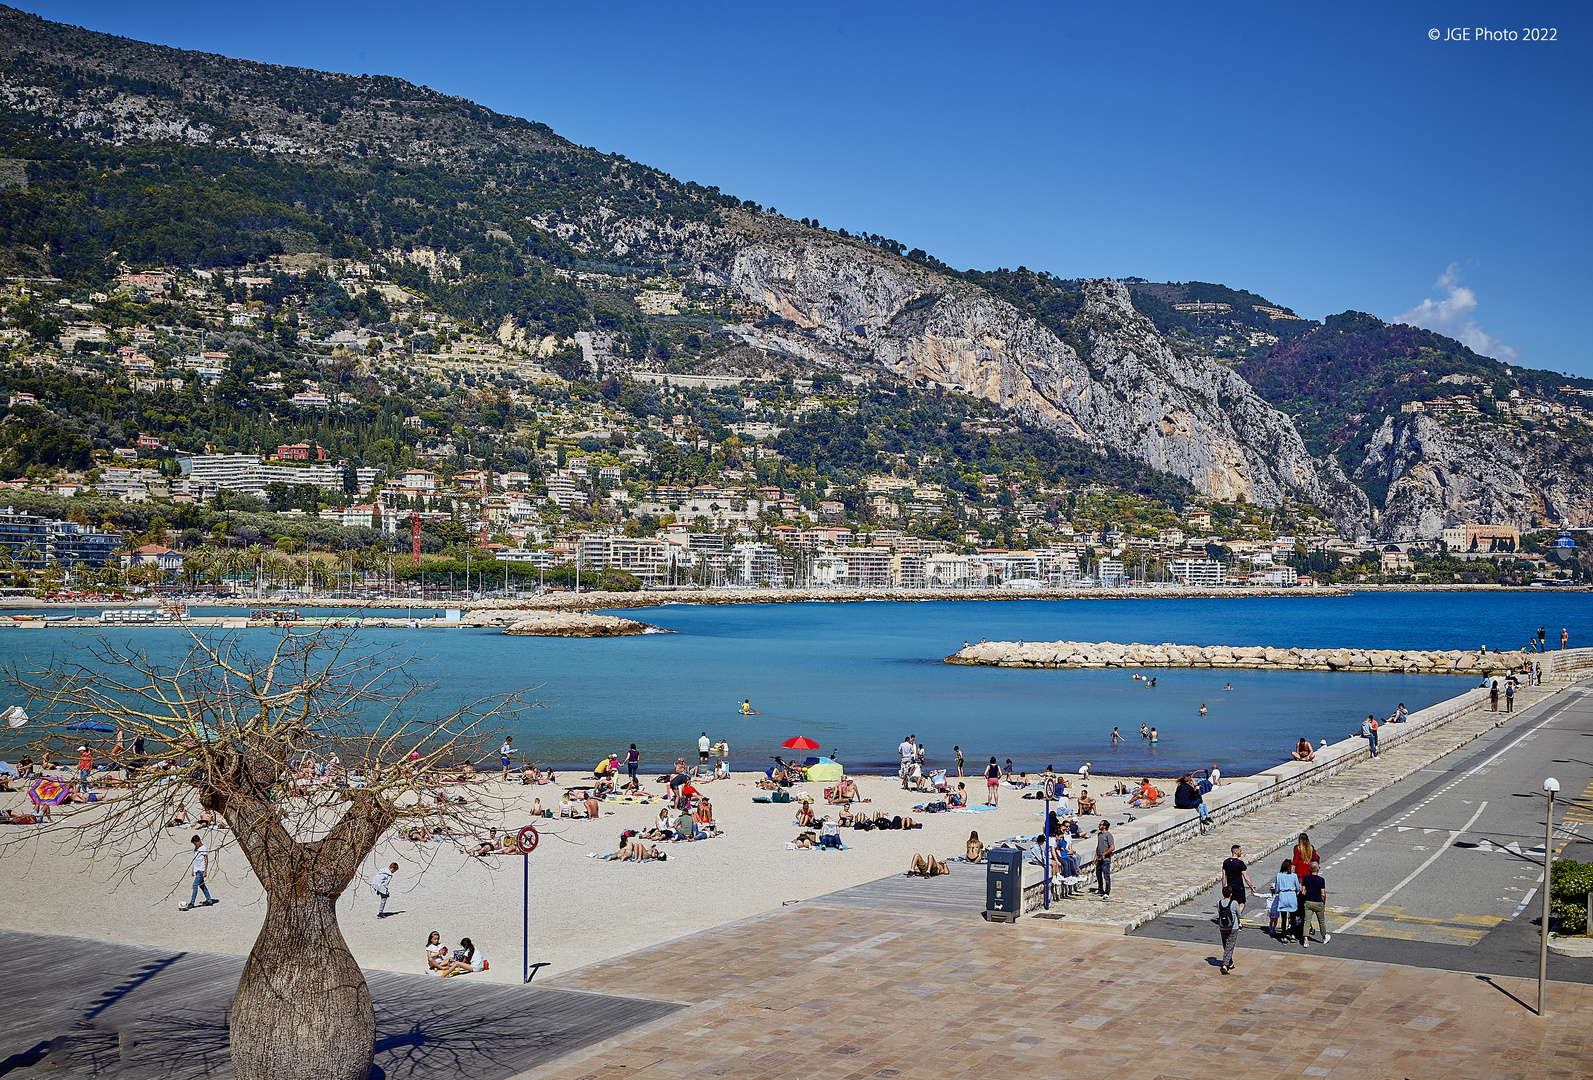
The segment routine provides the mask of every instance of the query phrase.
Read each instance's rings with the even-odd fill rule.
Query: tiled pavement
[[[1540,1019],[1522,1004],[1536,995],[1531,982],[1317,956],[1241,950],[1236,974],[1222,977],[1215,966],[1216,948],[1069,930],[1057,923],[986,924],[977,919],[848,908],[809,902],[592,966],[554,981],[557,987],[665,999],[693,1007],[523,1075],[529,1080],[607,1080],[641,1068],[655,1078],[715,1076],[856,1080],[868,1077],[930,1078],[1085,1075],[1092,1079],[1221,1076],[1228,1080],[1327,1075],[1344,1080],[1593,1077],[1593,986],[1551,983],[1548,1016]]]

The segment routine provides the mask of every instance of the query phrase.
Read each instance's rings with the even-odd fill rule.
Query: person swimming
[[[1139,732],[1142,738],[1149,738],[1149,730],[1146,724],[1142,723],[1140,727]]]
[[[1158,739],[1157,729],[1155,727],[1151,727],[1149,733],[1149,741],[1153,744],[1157,743]]]
[[[1208,710],[1206,704],[1202,703],[1199,709],[1199,715],[1203,716],[1207,715]]]
[[[1223,689],[1226,691],[1231,691],[1233,688],[1231,682],[1228,682]]]

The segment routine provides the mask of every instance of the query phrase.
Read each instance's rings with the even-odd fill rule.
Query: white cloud
[[[1459,283],[1458,264],[1451,264],[1434,285],[1446,295],[1441,299],[1427,298],[1410,310],[1391,321],[1430,330],[1459,340],[1478,354],[1490,356],[1508,363],[1517,362],[1517,351],[1483,331],[1472,316],[1478,302],[1473,291]]]

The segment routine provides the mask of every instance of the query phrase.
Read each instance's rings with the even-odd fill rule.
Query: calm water
[[[1593,641],[1593,605],[1585,594],[1531,592],[1518,594],[1410,593],[1241,600],[1121,600],[685,606],[639,609],[634,615],[676,633],[614,639],[522,639],[476,630],[370,631],[370,640],[414,651],[417,677],[438,683],[431,699],[440,710],[478,696],[528,690],[545,706],[514,731],[515,741],[538,761],[588,765],[601,753],[639,744],[645,769],[660,769],[694,747],[699,731],[730,742],[733,767],[760,765],[791,735],[806,734],[853,766],[893,766],[895,745],[909,732],[927,745],[930,759],[945,765],[959,744],[971,767],[993,755],[1030,771],[1092,762],[1096,771],[1166,774],[1216,764],[1231,775],[1277,763],[1300,736],[1334,741],[1351,733],[1369,711],[1386,717],[1401,700],[1413,710],[1454,695],[1471,683],[1454,677],[1284,672],[1165,670],[1150,689],[1123,670],[1030,671],[948,666],[939,661],[968,640],[1056,640],[1432,648],[1516,647],[1543,624],[1554,643],[1565,626],[1574,645]],[[0,663],[43,659],[71,639],[59,630],[0,633]],[[155,653],[180,646],[181,632],[159,628],[114,631]],[[1153,749],[1136,735],[1141,722],[1157,727],[1161,741]],[[1114,749],[1109,736],[1114,725],[1127,737]],[[741,716],[743,697],[762,715]]]

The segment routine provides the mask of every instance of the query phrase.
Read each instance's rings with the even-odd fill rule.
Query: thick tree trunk
[[[232,1005],[230,1022],[231,1058],[238,1080],[368,1080],[372,1069],[375,1029],[372,1001],[364,977],[346,944],[336,921],[335,896],[269,896],[265,923],[247,959]]]

